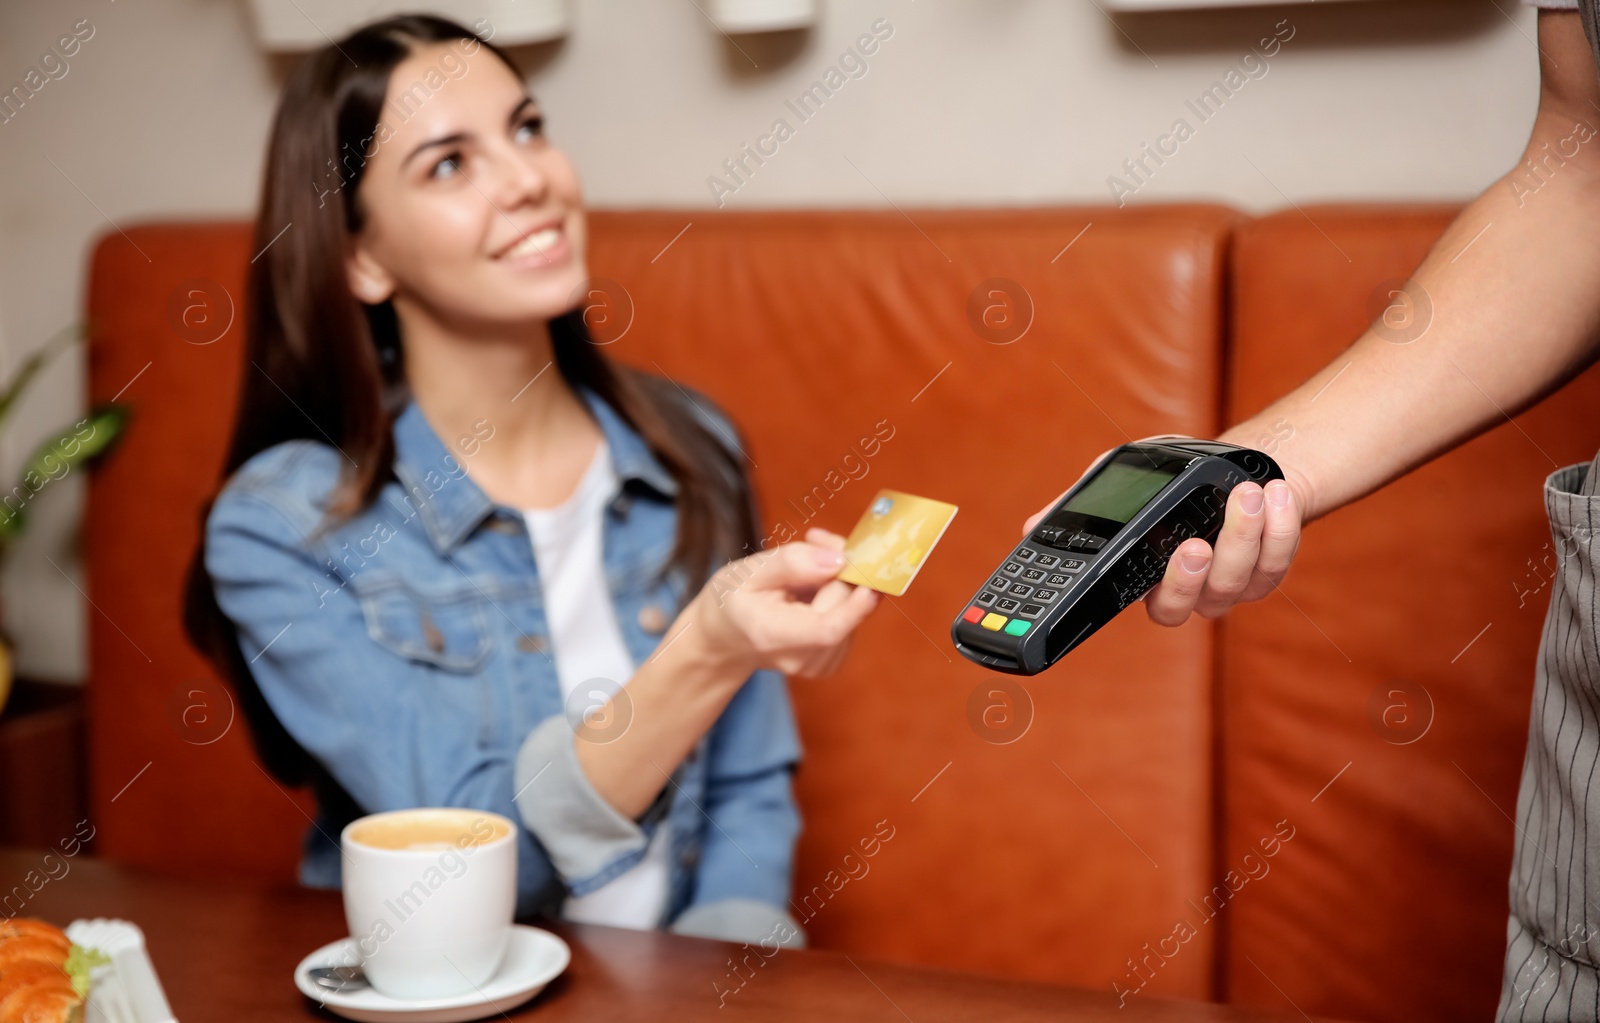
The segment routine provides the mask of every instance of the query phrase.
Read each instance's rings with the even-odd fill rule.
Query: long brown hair
[[[460,40],[486,48],[523,78],[508,54],[461,25],[444,18],[415,14],[379,20],[304,58],[289,77],[272,126],[252,250],[260,254],[249,271],[242,386],[223,481],[254,455],[279,443],[302,438],[335,445],[348,455],[328,511],[333,524],[369,505],[393,475],[392,421],[406,400],[401,333],[391,302],[365,306],[348,289],[343,256],[365,221],[357,191],[393,69],[421,45]],[[550,321],[555,366],[570,385],[589,387],[637,431],[678,485],[676,545],[667,569],[682,569],[692,597],[718,565],[756,547],[758,533],[740,454],[725,447],[700,421],[674,384],[607,360],[590,339],[580,310]],[[204,530],[190,566],[184,624],[191,640],[235,685],[266,766],[285,781],[307,781],[315,769],[266,708],[239,650],[234,626],[219,609],[204,564]]]

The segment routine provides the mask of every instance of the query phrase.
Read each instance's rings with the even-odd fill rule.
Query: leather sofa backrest
[[[833,678],[792,683],[807,758],[796,781],[805,827],[795,871],[796,908],[817,945],[888,958],[1105,987],[1128,979],[1194,895],[1210,885],[1214,822],[1212,762],[1213,630],[1206,622],[1166,631],[1129,614],[1052,673],[1024,683],[969,665],[950,649],[948,625],[1020,532],[1022,518],[1058,493],[1103,449],[1153,432],[1211,433],[1218,427],[1226,248],[1237,214],[1215,206],[1175,206],[1130,210],[811,212],[718,215],[652,212],[592,214],[596,316],[633,306],[629,330],[609,343],[609,355],[702,389],[732,414],[745,434],[767,523],[847,531],[881,486],[953,501],[962,511],[906,597],[889,599],[861,631],[847,666]],[[228,700],[180,632],[183,571],[224,452],[241,366],[242,278],[250,256],[245,224],[150,224],[107,235],[95,248],[89,290],[91,399],[121,395],[135,413],[123,446],[91,479],[85,543],[90,600],[92,804],[105,857],[171,869],[292,873],[309,804],[303,793],[284,791],[254,762],[242,722],[221,728]],[[1161,970],[1163,993],[1204,997],[1212,992],[1214,933],[1206,932]],[[202,299],[233,322],[214,342],[172,326]],[[894,837],[863,860],[858,843],[891,828]]]

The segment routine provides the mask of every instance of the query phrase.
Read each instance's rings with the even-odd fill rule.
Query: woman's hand
[[[1159,624],[1173,627],[1184,623],[1192,612],[1207,618],[1218,618],[1239,603],[1261,599],[1273,591],[1286,575],[1298,546],[1305,503],[1293,483],[1275,479],[1263,487],[1251,481],[1235,486],[1227,502],[1224,523],[1214,548],[1201,538],[1191,538],[1176,547],[1162,579],[1143,598],[1149,618]],[[1062,495],[1058,496],[1025,522],[1023,533],[1026,537]],[[1296,476],[1285,467],[1286,476],[1293,482]]]
[[[593,789],[623,815],[636,819],[660,793],[672,770],[710,729],[756,669],[771,668],[791,675],[816,676],[833,672],[845,655],[851,633],[877,604],[877,592],[838,581],[844,538],[813,528],[802,542],[785,544],[724,565],[677,616],[656,651],[604,705],[622,702],[629,723],[616,737],[591,742],[577,729],[573,740],[579,764]]]
[[[737,666],[741,677],[759,668],[772,668],[788,674],[811,677],[830,674],[840,665],[848,649],[851,634],[879,602],[876,591],[842,582],[835,578],[843,564],[844,537],[814,527],[807,531],[805,542],[790,542],[727,564],[716,573],[686,609],[685,616],[697,631],[700,648],[719,660]]]

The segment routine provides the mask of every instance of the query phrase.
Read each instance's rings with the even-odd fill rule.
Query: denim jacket
[[[207,520],[205,562],[221,609],[236,625],[240,648],[267,705],[288,732],[329,774],[337,790],[319,793],[319,817],[306,835],[300,877],[310,887],[338,887],[340,829],[358,814],[426,805],[486,809],[520,821],[518,912],[555,914],[566,895],[592,891],[639,861],[656,827],[670,827],[670,878],[661,927],[750,942],[795,924],[786,912],[799,819],[789,780],[801,753],[783,676],[767,669],[752,674],[639,820],[623,817],[593,789],[575,759],[573,716],[564,710],[531,542],[520,510],[493,503],[467,474],[471,455],[494,442],[492,420],[447,448],[413,401],[394,421],[395,475],[371,505],[329,530],[322,511],[345,456],[332,446],[304,440],[281,443],[249,459],[226,484]],[[603,512],[603,563],[619,625],[636,665],[650,657],[685,594],[681,570],[662,573],[674,547],[676,482],[635,432],[594,392],[579,388],[608,444],[621,484]],[[692,402],[715,436],[735,438],[731,426],[702,399]]]

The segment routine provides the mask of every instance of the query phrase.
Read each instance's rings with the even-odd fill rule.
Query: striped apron
[[[1555,558],[1555,573],[1539,651],[1526,754],[1517,803],[1516,842],[1510,885],[1510,919],[1498,1017],[1500,1021],[1600,1020],[1600,794],[1600,651],[1597,647],[1600,573],[1600,458],[1561,469],[1546,479],[1545,494]]]
[[[1560,469],[1546,480],[1545,497],[1555,550],[1556,572],[1540,646],[1527,749],[1517,803],[1517,834],[1510,888],[1510,912],[1498,1021],[1557,1020],[1600,1021],[1600,795],[1596,765],[1600,758],[1600,659],[1597,624],[1600,551],[1594,532],[1600,521],[1600,457],[1593,462]],[[1580,19],[1600,68],[1600,0],[1580,0]],[[1587,825],[1591,816],[1597,821],[1593,834]]]

